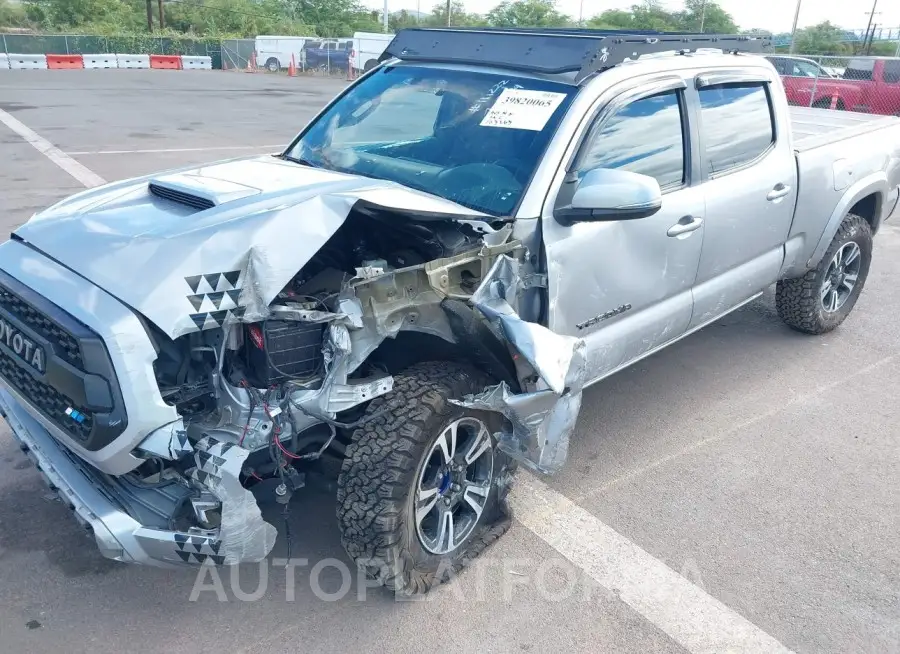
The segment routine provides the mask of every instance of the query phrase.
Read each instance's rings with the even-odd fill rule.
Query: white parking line
[[[609,591],[616,593],[621,600],[693,654],[782,653],[791,652],[785,646],[576,504],[530,474],[519,474],[511,492],[511,502],[515,519]]]
[[[153,149],[118,150],[84,151],[70,152],[69,155],[113,155],[134,154],[157,153],[173,153],[192,152],[215,151],[240,150],[251,150],[280,151],[284,149],[284,144],[279,145],[268,145],[254,146],[250,145],[238,146],[221,146],[189,148]]]
[[[0,121],[20,136],[27,142],[66,172],[88,188],[99,186],[106,183],[104,179],[65,153],[5,111],[0,110]]]

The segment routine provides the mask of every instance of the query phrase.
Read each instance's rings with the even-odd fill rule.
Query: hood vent
[[[198,211],[202,211],[213,208],[215,204],[212,200],[151,182],[149,185],[149,192],[158,197],[174,202],[194,208]]]

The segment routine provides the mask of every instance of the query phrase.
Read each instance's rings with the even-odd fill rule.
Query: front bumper
[[[191,490],[178,484],[156,489],[130,486],[122,479],[109,476],[90,466],[59,444],[7,389],[0,388],[0,409],[20,447],[39,470],[45,482],[73,512],[79,523],[93,535],[103,557],[119,561],[167,567],[175,565],[212,563],[225,564],[262,560],[274,544],[275,528],[263,522],[251,492],[241,489],[235,469],[239,470],[246,455],[246,450],[230,447],[231,455],[217,442],[198,443],[195,455],[199,464],[194,478],[199,477],[222,502],[222,524],[215,531],[180,531],[145,525],[136,518],[151,506],[162,507],[180,504]]]

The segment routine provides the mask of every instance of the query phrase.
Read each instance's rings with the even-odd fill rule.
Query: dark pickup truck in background
[[[333,40],[311,41],[306,42],[303,47],[303,61],[306,69],[314,69],[319,68],[328,70],[332,69],[347,70],[353,48],[353,39],[348,40]]]

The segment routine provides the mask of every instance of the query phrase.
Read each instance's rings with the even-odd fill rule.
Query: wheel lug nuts
[[[460,490],[460,485],[455,483],[451,485],[451,491],[452,489],[455,493],[456,492]]]
[[[449,506],[451,502],[449,498],[444,498],[443,502],[445,506]]]

